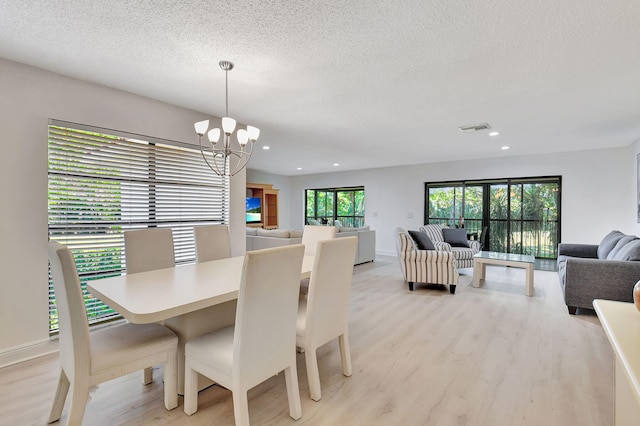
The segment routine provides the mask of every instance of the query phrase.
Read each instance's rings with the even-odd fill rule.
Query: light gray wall
[[[364,185],[366,194],[366,223],[376,230],[376,253],[381,254],[395,255],[395,244],[392,230],[398,226],[408,229],[416,229],[423,224],[424,198],[424,182],[470,179],[482,179],[512,177],[525,177],[562,175],[562,241],[580,243],[598,243],[606,233],[615,228],[628,233],[639,233],[635,221],[635,154],[631,147],[546,155],[499,158],[362,170],[358,171],[291,177],[289,198],[290,202],[290,221],[282,227],[299,228],[303,226],[304,204],[304,189],[315,188]],[[275,180],[274,176],[262,175],[265,184]],[[640,151],[640,141],[634,148]]]
[[[0,303],[0,356],[48,342],[47,214],[47,119],[52,118],[197,144],[192,123],[207,117],[203,114],[113,89],[69,78],[6,60],[0,58],[0,141],[2,152],[0,159],[0,180],[2,187],[0,217],[0,234],[4,240],[0,247],[1,292]],[[245,171],[231,178],[231,224],[233,254],[242,254],[245,248],[244,216]]]

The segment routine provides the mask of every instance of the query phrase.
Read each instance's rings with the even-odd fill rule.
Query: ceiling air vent
[[[491,127],[489,124],[485,123],[481,123],[479,124],[463,126],[459,127],[459,130],[466,133],[471,132],[475,132],[477,131],[490,129]]]

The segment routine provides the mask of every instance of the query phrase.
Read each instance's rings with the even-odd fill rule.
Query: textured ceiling
[[[261,127],[260,145],[270,145],[270,151],[257,150],[249,167],[276,174],[293,175],[442,161],[627,146],[640,137],[640,0],[435,1],[363,0],[174,1],[106,1],[0,0],[0,57],[215,115],[224,116],[224,74],[217,65],[222,58],[236,63],[229,75],[229,112],[232,118]],[[491,138],[487,132],[461,133],[458,126],[487,122],[502,134]],[[502,144],[512,148],[501,152]]]

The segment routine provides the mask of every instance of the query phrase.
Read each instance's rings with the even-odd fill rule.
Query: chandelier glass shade
[[[214,128],[208,131],[209,125],[209,119],[195,123],[194,127],[199,139],[199,144],[202,155],[205,161],[212,171],[221,176],[233,176],[244,168],[250,160],[253,150],[254,143],[258,138],[260,133],[259,129],[253,126],[249,126],[245,129],[237,129],[236,136],[240,149],[233,149],[231,145],[231,137],[236,127],[236,120],[228,116],[228,72],[233,69],[234,64],[228,61],[220,61],[219,65],[225,72],[225,99],[226,103],[225,114],[221,121],[222,130],[219,128]],[[210,145],[204,146],[202,140],[205,133],[207,133]],[[233,157],[237,161],[230,161]]]

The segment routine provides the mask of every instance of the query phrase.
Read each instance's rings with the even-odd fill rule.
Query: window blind
[[[57,241],[69,247],[75,257],[85,299],[89,323],[94,324],[118,318],[118,314],[86,291],[86,281],[124,274],[126,270],[124,251],[124,231],[154,227],[168,227],[173,230],[176,264],[195,262],[194,225],[228,224],[229,178],[219,177],[208,168],[199,150],[182,143],[56,120],[49,120],[48,135],[48,227],[50,240]],[[58,331],[57,311],[51,278],[49,284],[49,301],[50,335]]]

